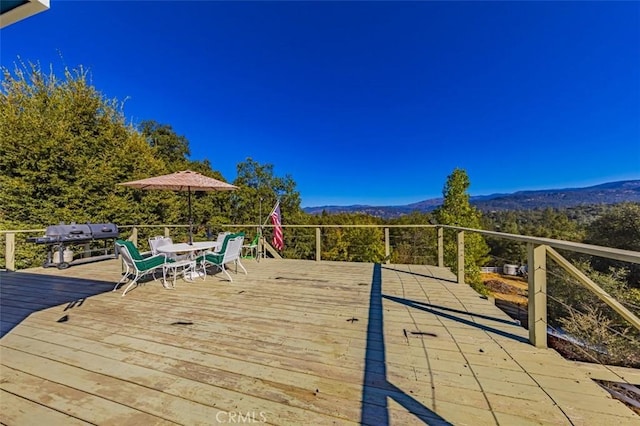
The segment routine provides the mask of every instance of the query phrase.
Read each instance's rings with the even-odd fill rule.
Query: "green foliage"
[[[171,167],[171,171],[177,171],[184,170],[189,154],[190,156],[189,143],[185,136],[177,135],[170,125],[158,123],[152,120],[147,120],[140,123],[139,130],[153,151],[155,157],[161,159]]]
[[[391,249],[391,262],[401,264],[429,264],[433,265],[437,264],[437,236],[435,228],[425,228],[411,227],[401,228],[391,227],[389,234]],[[429,214],[416,212],[389,221],[389,225],[423,225],[431,223],[433,217]]]
[[[640,334],[611,308],[572,278],[553,265],[549,265],[548,284],[548,292],[550,299],[548,306],[549,323],[564,330],[588,345],[580,350],[589,353],[590,360],[595,359],[607,364],[623,365],[637,368],[640,367]],[[631,288],[625,282],[626,271],[619,269],[611,269],[605,273],[593,270],[588,262],[575,262],[575,266],[583,272],[596,284],[636,315],[640,315],[640,290]]]
[[[137,200],[115,184],[145,174],[165,171],[163,162],[155,158],[145,141],[135,130],[126,125],[118,101],[105,99],[87,81],[87,74],[82,68],[73,71],[65,70],[62,80],[52,73],[44,74],[37,65],[16,67],[13,74],[4,67],[0,107],[0,185],[5,189],[0,194],[2,227],[42,226],[63,221],[131,221],[151,213],[132,205],[132,201],[147,201],[143,195]],[[143,202],[147,207],[153,203]]]
[[[501,266],[505,264],[525,264],[527,260],[527,253],[526,244],[511,240],[500,238],[495,238],[487,237],[487,243],[489,246],[492,259],[491,264],[497,266]],[[522,229],[522,224],[519,220],[518,213],[514,211],[504,211],[502,212],[495,212],[490,216],[483,216],[484,227],[489,230],[512,234],[523,234]]]
[[[636,203],[623,203],[613,207],[589,225],[585,242],[593,244],[635,251],[640,251],[640,204]],[[600,259],[594,258],[591,265],[599,271],[605,271],[610,268],[624,268],[628,285],[632,287],[640,289],[640,265],[618,262],[606,259]]]
[[[541,218],[534,224],[524,228],[524,232],[530,235],[547,238],[560,239],[570,241],[581,241],[584,237],[584,232],[575,222],[570,220],[564,212],[548,208],[541,211]]]
[[[567,317],[562,319],[563,330],[585,343],[578,353],[591,362],[595,361],[607,365],[618,365],[631,368],[640,368],[640,340],[638,335],[628,328],[618,332],[612,331],[616,323],[597,308],[587,306],[585,312],[573,312]]]
[[[465,171],[461,169],[456,169],[448,177],[443,190],[444,204],[434,211],[434,216],[439,224],[481,229],[481,213],[470,204],[468,190],[470,183],[469,179]],[[466,232],[464,237],[465,251],[465,280],[477,289],[481,288],[480,266],[485,264],[488,260],[489,248],[481,234]],[[452,231],[445,231],[444,259],[447,266],[452,265],[453,269],[457,269],[457,247],[456,238]]]
[[[232,194],[231,200],[232,212],[232,221],[236,223],[264,223],[279,198],[281,202],[280,207],[284,219],[285,213],[289,223],[296,223],[302,214],[300,207],[300,196],[295,183],[291,176],[280,177],[275,175],[273,164],[261,164],[251,158],[247,158],[244,162],[237,164],[237,176],[233,184],[241,188]]]
[[[247,158],[244,162],[237,164],[237,176],[233,184],[240,188],[231,195],[229,216],[233,223],[254,223],[266,226],[262,230],[268,242],[272,237],[272,231],[271,222],[268,217],[279,198],[283,225],[304,224],[307,216],[300,207],[300,195],[296,188],[296,184],[292,177],[288,175],[282,177],[275,175],[273,164],[261,164],[251,158]],[[294,228],[286,228],[285,237],[285,246],[282,256],[287,257],[309,259],[314,255],[314,244],[309,230]]]
[[[492,212],[482,217],[484,227],[489,230],[519,235],[526,235],[571,241],[581,242],[585,234],[584,227],[575,219],[570,217],[567,210],[555,210],[549,208],[538,210],[503,211]],[[487,242],[491,250],[492,264],[500,266],[506,263],[513,264],[525,264],[527,260],[526,244],[515,241],[498,238],[488,238]],[[580,215],[581,219],[585,217]],[[574,218],[576,210],[574,210]]]
[[[331,227],[323,228],[321,236],[322,259],[338,261],[371,262],[381,262],[384,258],[384,233],[380,227]],[[342,213],[344,214],[315,216],[310,219],[311,224],[326,225],[378,225],[382,223],[381,219],[363,214]]]
[[[175,133],[172,127],[152,120],[144,121],[136,128],[127,124],[119,100],[106,98],[90,84],[89,74],[81,67],[74,70],[65,69],[61,76],[45,72],[36,64],[20,64],[11,70],[2,67],[3,78],[0,96],[0,209],[0,229],[19,229],[41,227],[60,222],[113,222],[119,224],[187,224],[187,194],[168,191],[142,191],[116,185],[122,182],[188,169],[222,180],[223,176],[212,168],[210,162],[189,160],[189,143],[186,137]],[[588,225],[588,242],[638,251],[640,225],[640,204],[623,205],[606,211],[600,219],[592,219],[605,208],[496,213],[484,218],[469,204],[469,178],[463,170],[456,169],[448,178],[443,191],[444,203],[433,215],[416,213],[391,220],[389,224],[420,224],[437,223],[474,228],[484,227],[506,232],[581,241]],[[232,193],[206,192],[193,194],[192,203],[197,236],[226,224],[245,224],[268,223],[263,232],[269,241],[271,235],[270,221],[266,218],[276,201],[280,198],[283,225],[384,225],[384,220],[361,214],[309,216],[300,209],[300,195],[291,176],[276,176],[273,166],[248,158],[237,166],[237,176],[233,183],[240,188]],[[322,232],[322,259],[371,262],[384,261],[384,232],[381,227],[326,228]],[[436,236],[434,228],[390,228],[392,263],[436,263]],[[315,258],[315,229],[288,227],[285,231],[284,257],[310,259]],[[465,272],[467,281],[473,285],[479,283],[479,266],[485,262],[488,248],[482,236],[467,231],[465,235]],[[24,243],[18,236],[18,267],[29,266],[42,262],[44,247]],[[502,240],[497,243],[490,240],[493,253],[506,259],[525,261],[524,246]],[[445,263],[456,269],[455,233],[449,232],[445,239]],[[627,265],[625,270],[630,283],[638,282],[637,273]],[[157,227],[139,231],[142,235],[156,235]],[[593,264],[602,272],[614,264]],[[186,236],[186,228],[176,232],[176,240]],[[247,240],[255,234],[248,232]]]
[[[222,180],[220,173],[212,170],[209,161],[192,161],[188,159],[189,145],[186,138],[175,133],[171,126],[145,120],[138,129],[127,124],[119,101],[104,98],[89,82],[89,74],[81,67],[75,70],[65,69],[61,78],[53,72],[45,74],[37,64],[20,65],[13,70],[2,68],[3,78],[0,100],[0,191],[0,229],[42,228],[58,222],[112,222],[118,224],[184,224],[188,222],[187,193],[137,190],[117,185],[119,183],[189,169]],[[241,223],[256,223],[259,215],[256,189],[247,185],[252,173],[258,173],[262,181],[259,189],[266,209],[271,209],[277,196],[281,197],[283,214],[291,224],[301,219],[300,198],[292,178],[273,176],[273,166],[259,164],[250,160],[239,165],[238,190],[234,194],[210,192],[192,194],[193,214],[197,232],[203,233],[210,224],[222,224],[237,220]],[[21,243],[17,245],[17,267],[31,266],[42,261],[44,247]],[[148,228],[148,233],[157,233],[157,229]]]

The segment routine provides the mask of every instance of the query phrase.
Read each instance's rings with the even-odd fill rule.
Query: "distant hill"
[[[525,210],[547,208],[568,208],[582,205],[605,204],[616,204],[622,202],[640,202],[640,180],[629,180],[625,181],[611,182],[588,187],[529,191],[520,191],[508,194],[495,194],[470,197],[471,203],[479,209],[483,211],[512,210]],[[430,212],[442,204],[442,198],[434,198],[402,206],[372,206],[364,205],[307,207],[303,210],[310,214],[320,214],[324,211],[330,214],[345,213],[364,213],[372,216],[391,218],[408,214],[414,211],[423,212]]]

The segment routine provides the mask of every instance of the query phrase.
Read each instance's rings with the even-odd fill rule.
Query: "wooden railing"
[[[442,226],[457,231],[458,239],[458,265],[464,265],[464,232],[472,232],[487,236],[512,240],[527,244],[528,280],[528,309],[529,339],[531,343],[538,347],[547,347],[547,256],[555,262],[566,271],[584,287],[595,295],[631,324],[635,329],[640,330],[640,319],[621,304],[555,250],[559,249],[637,264],[640,264],[640,252],[612,248],[553,239],[526,236],[458,227]],[[459,275],[465,272],[458,266],[458,281],[462,282]]]
[[[567,241],[451,226],[435,225],[283,225],[283,228],[315,228],[315,259],[319,262],[322,258],[322,230],[333,228],[384,228],[385,263],[389,263],[391,253],[390,228],[436,228],[437,266],[444,267],[444,229],[455,231],[457,251],[456,274],[458,283],[465,283],[464,268],[465,248],[464,241],[465,233],[475,233],[494,238],[507,239],[527,244],[528,280],[528,300],[529,338],[531,343],[538,347],[547,347],[547,257],[566,271],[585,288],[594,294],[632,325],[636,329],[640,330],[640,319],[590,279],[556,250],[564,250],[636,264],[640,264],[640,252],[605,247]],[[5,264],[7,270],[15,270],[16,234],[30,233],[44,233],[44,229],[0,231],[5,237]],[[138,230],[146,228],[161,229],[164,236],[170,236],[172,229],[184,229],[187,225],[136,225],[132,226],[120,226],[121,230],[130,230],[129,240],[138,243]],[[217,225],[220,229],[231,228],[235,229],[250,228],[257,229],[258,225]],[[277,252],[261,239],[258,253],[262,253],[266,250],[277,256]]]

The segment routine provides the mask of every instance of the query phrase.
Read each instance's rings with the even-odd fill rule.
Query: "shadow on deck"
[[[62,276],[45,275],[34,273],[0,271],[0,339],[33,313],[64,304],[63,314],[58,321],[63,323],[68,318],[67,313],[83,305],[87,298],[103,293],[112,291],[114,283]]]
[[[389,425],[388,398],[393,400],[427,424],[436,425],[447,425],[451,424],[417,400],[396,386],[387,379],[384,332],[384,323],[382,303],[382,287],[381,264],[374,264],[369,303],[369,321],[367,327],[367,339],[365,361],[365,373],[363,387],[362,401],[371,401],[371,404],[362,404],[361,423],[368,425]],[[377,354],[383,354],[381,358]]]

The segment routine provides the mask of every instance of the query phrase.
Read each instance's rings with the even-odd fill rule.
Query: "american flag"
[[[284,246],[282,226],[281,225],[281,220],[280,201],[278,200],[271,214],[271,221],[274,227],[274,232],[272,242],[272,244],[277,250],[282,251]]]

